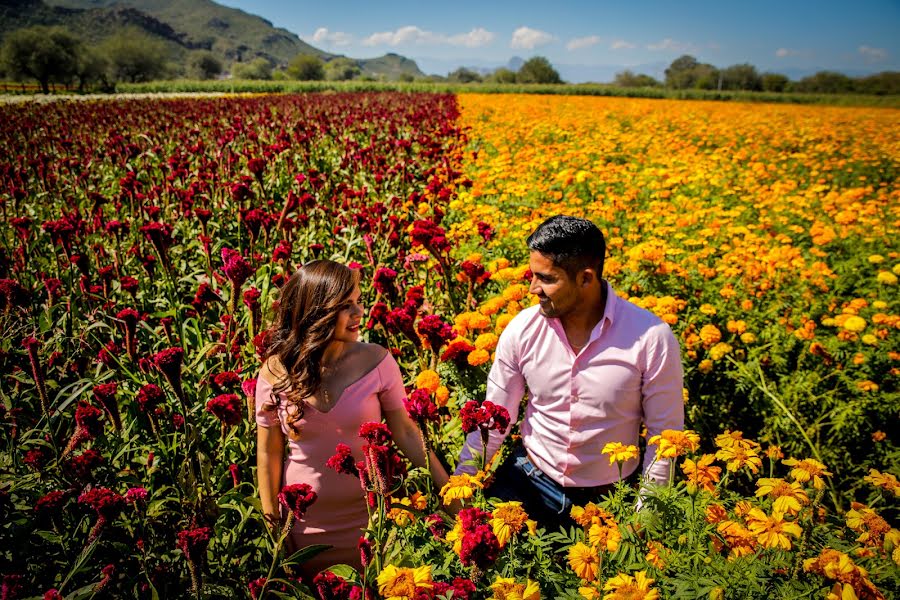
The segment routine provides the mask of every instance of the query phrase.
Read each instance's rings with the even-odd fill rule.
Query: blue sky
[[[748,61],[760,68],[796,76],[826,68],[857,74],[900,69],[900,0],[818,1],[750,1],[632,0],[627,2],[589,1],[526,2],[457,0],[446,2],[354,0],[310,3],[279,0],[218,0],[223,4],[262,16],[320,49],[357,58],[369,58],[393,52],[415,59],[424,72],[444,75],[459,66],[489,68],[506,64],[513,57],[546,56],[569,81],[610,80],[615,72],[627,68],[657,76],[675,58],[686,53],[720,67]]]

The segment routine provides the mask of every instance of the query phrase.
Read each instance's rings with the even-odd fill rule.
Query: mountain
[[[133,27],[165,43],[172,61],[177,65],[187,64],[188,54],[198,50],[209,50],[227,65],[237,61],[248,61],[261,56],[275,65],[284,65],[297,54],[310,54],[327,61],[338,57],[303,42],[297,35],[262,18],[237,9],[226,7],[209,0],[0,0],[0,37],[13,30],[34,25],[57,25],[65,27],[90,43],[98,43],[125,27]],[[403,75],[417,77],[423,76],[415,62],[395,54],[389,54],[373,59],[352,59],[360,66],[363,75],[396,79]]]

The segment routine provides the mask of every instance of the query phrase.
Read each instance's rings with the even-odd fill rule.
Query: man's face
[[[560,318],[572,312],[578,305],[581,300],[581,296],[577,282],[571,278],[564,269],[555,265],[549,258],[537,251],[531,251],[529,265],[532,275],[529,292],[537,296],[540,302],[540,311],[544,316],[552,318]]]

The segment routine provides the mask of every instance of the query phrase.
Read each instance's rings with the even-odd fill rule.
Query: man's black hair
[[[574,278],[579,271],[586,268],[595,268],[598,277],[602,277],[606,246],[604,236],[598,227],[588,220],[565,215],[556,215],[544,221],[526,240],[529,250],[538,252],[550,259],[557,266],[565,270],[569,277]]]

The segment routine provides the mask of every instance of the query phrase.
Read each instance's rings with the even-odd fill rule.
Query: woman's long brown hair
[[[295,414],[288,413],[289,424],[293,431],[293,424],[302,418],[306,399],[319,391],[322,381],[321,365],[324,352],[334,333],[338,315],[348,300],[359,280],[359,272],[339,263],[328,260],[314,260],[297,269],[282,288],[278,307],[272,329],[272,340],[267,357],[277,357],[286,375],[273,386],[273,395],[285,392],[288,403],[296,406],[297,410]]]

